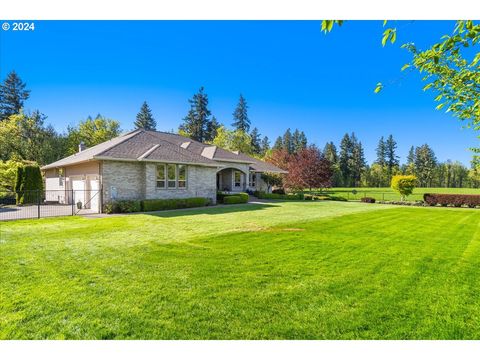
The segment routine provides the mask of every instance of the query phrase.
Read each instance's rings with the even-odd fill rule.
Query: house
[[[215,204],[217,191],[239,192],[249,190],[269,191],[267,185],[262,179],[261,174],[265,172],[285,173],[285,171],[273,165],[238,152],[231,152],[213,145],[204,144],[176,134],[138,129],[87,149],[80,145],[78,153],[42,167],[45,175],[46,201],[62,203],[81,203],[84,208],[100,211],[103,204],[113,200],[144,199],[161,199],[199,197],[209,198]]]

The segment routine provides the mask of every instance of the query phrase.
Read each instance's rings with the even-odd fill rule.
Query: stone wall
[[[216,203],[216,168],[191,165],[187,165],[187,185],[186,189],[160,189],[156,187],[156,163],[140,162],[104,161],[102,168],[102,175],[104,194],[104,202],[108,202],[114,199],[120,200],[127,199],[169,199],[180,198],[203,197],[211,199],[212,203]]]
[[[115,199],[119,200],[142,199],[145,197],[145,164],[139,162],[117,161],[103,161],[102,167],[103,199],[105,203]]]
[[[181,198],[201,197],[208,198],[215,204],[216,202],[216,168],[192,165],[187,165],[187,185],[185,189],[160,189],[156,187],[156,163],[146,163],[145,168],[145,177],[146,181],[145,186],[145,199],[158,199]]]

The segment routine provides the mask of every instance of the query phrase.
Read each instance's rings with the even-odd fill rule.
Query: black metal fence
[[[101,209],[101,190],[34,190],[19,193],[13,192],[0,192],[0,221],[11,220],[39,218],[59,216],[69,216],[99,213]]]

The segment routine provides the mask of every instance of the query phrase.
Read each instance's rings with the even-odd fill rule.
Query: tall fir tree
[[[392,135],[391,136],[390,134],[385,143],[386,163],[388,169],[388,173],[390,177],[392,173],[394,168],[399,166],[399,158],[396,154],[397,144]]]
[[[233,121],[232,125],[235,129],[245,131],[243,132],[248,133],[250,129],[250,121],[248,117],[248,106],[246,101],[242,94],[240,95],[238,104],[233,114],[233,118],[234,122]]]
[[[435,169],[437,165],[437,160],[434,152],[427,143],[415,149],[415,173],[417,177],[419,183],[421,187],[431,187],[434,175]]]
[[[339,168],[341,173],[342,181],[342,185],[348,187],[352,187],[352,179],[351,168],[353,148],[353,144],[351,138],[347,132],[343,137],[340,144],[339,163]]]
[[[136,121],[134,123],[135,128],[138,129],[151,130],[155,131],[156,129],[156,122],[152,114],[151,110],[146,101],[144,101],[139,112],[136,117]]]
[[[366,167],[366,162],[364,154],[364,150],[361,142],[357,140],[354,134],[352,133],[351,137],[353,145],[352,152],[352,156],[351,169],[352,179],[354,186],[360,186],[361,179]]]
[[[212,116],[212,120],[208,122],[206,127],[205,142],[210,142],[214,140],[217,135],[219,129],[221,125],[217,120],[215,116]]]
[[[303,131],[301,131],[301,132],[297,129],[296,128],[292,136],[292,153],[296,153],[307,147],[307,139]]]
[[[285,132],[283,136],[283,148],[290,154],[292,154],[294,152],[293,143],[293,139],[292,134],[290,128],[288,128]]]
[[[252,152],[257,155],[261,155],[262,153],[261,142],[259,130],[255,127],[250,133],[251,141]]]
[[[333,142],[328,142],[325,146],[323,152],[327,160],[328,160],[333,164],[337,164],[338,160],[338,156],[336,147]]]
[[[381,166],[385,166],[386,162],[386,145],[384,139],[384,137],[382,136],[379,141],[376,150],[376,154],[377,158],[375,162]]]
[[[189,99],[190,109],[179,128],[180,131],[192,139],[200,142],[213,141],[213,139],[209,133],[209,128],[211,128],[211,122],[210,117],[211,113],[208,107],[208,96],[204,91],[204,87],[201,87],[198,92],[194,95],[192,99]]]
[[[272,149],[275,150],[280,150],[284,149],[283,138],[280,136],[278,136],[274,144]]]
[[[264,136],[261,142],[261,155],[264,156],[265,156],[270,149],[270,142],[268,137],[266,136]]]
[[[26,90],[26,85],[17,74],[15,71],[11,71],[3,82],[0,86],[0,121],[4,120],[10,116],[15,114],[19,114],[24,105],[24,101],[28,99],[30,94],[30,90]]]
[[[411,146],[411,147],[408,154],[407,159],[407,164],[414,164],[415,162],[415,150],[414,146]]]

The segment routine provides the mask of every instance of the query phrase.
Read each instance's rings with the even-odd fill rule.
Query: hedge
[[[200,207],[209,205],[210,201],[208,198],[196,197],[195,198],[175,199],[162,199],[142,200],[142,211],[149,211],[168,210],[185,208]]]
[[[223,202],[225,204],[235,204],[246,203],[242,197],[238,195],[232,195],[224,197]]]
[[[361,202],[368,203],[375,203],[376,201],[376,199],[371,197],[363,197],[362,199],[361,197]]]
[[[43,179],[38,165],[26,165],[22,167],[18,167],[17,172],[15,184],[16,200],[16,204],[33,204],[38,202],[43,195]]]
[[[240,192],[242,193],[236,193],[230,194],[232,193],[226,193],[218,192],[217,195],[217,202],[220,203],[228,204],[241,203],[247,203],[249,199],[249,195],[246,193]],[[240,202],[225,202],[226,199],[231,197],[238,197],[240,198]]]
[[[169,210],[187,208],[207,206],[211,201],[207,198],[195,197],[197,198],[173,199],[161,199],[139,200],[117,200],[106,204],[104,210],[107,213],[127,213],[145,211],[145,212],[163,210]]]
[[[475,195],[453,194],[434,194],[424,193],[424,200],[428,205],[433,206],[439,205],[444,206],[453,206],[457,207],[466,206],[473,208],[480,205],[480,195]]]
[[[272,199],[277,200],[275,199],[282,200],[304,200],[304,196],[302,193],[292,194],[283,195],[283,194],[268,193],[257,191],[256,193],[255,191],[255,196],[260,199]]]

